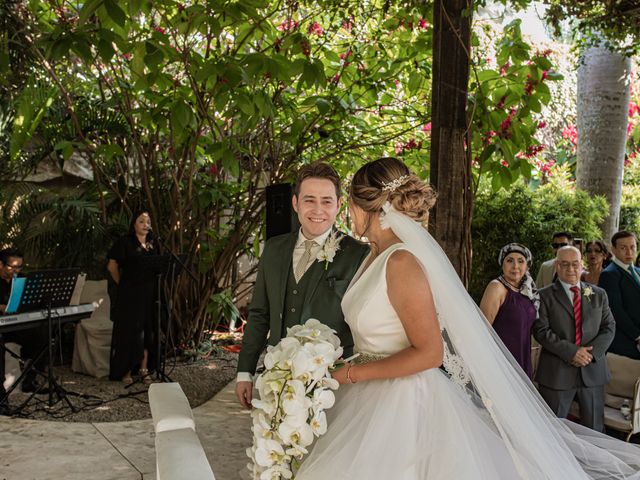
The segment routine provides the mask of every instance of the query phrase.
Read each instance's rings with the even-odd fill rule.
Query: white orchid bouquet
[[[287,336],[275,346],[269,346],[264,360],[265,370],[255,382],[260,397],[252,400],[253,444],[246,452],[253,462],[248,464],[255,480],[294,479],[294,472],[316,437],[325,434],[327,427],[325,410],[332,407],[335,401],[334,391],[340,385],[331,375],[331,370],[335,367],[343,352],[339,339],[333,330],[314,319],[309,319],[306,323],[288,329]]]

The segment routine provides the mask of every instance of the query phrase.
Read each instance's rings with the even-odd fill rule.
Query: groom
[[[301,230],[275,237],[267,241],[260,260],[241,351],[239,356],[236,395],[244,408],[251,408],[253,378],[259,358],[267,342],[274,346],[285,335],[288,328],[314,318],[336,330],[345,351],[353,347],[353,341],[341,309],[341,300],[348,285],[369,249],[352,238],[335,229],[334,223],[341,206],[340,189],[340,179],[334,168],[325,163],[315,163],[304,167],[298,173],[292,203],[301,225]],[[332,241],[337,238],[340,242],[332,260],[318,260],[318,254],[330,253]]]

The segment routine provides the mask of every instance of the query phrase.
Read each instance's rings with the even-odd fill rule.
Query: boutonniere
[[[590,300],[590,298],[593,294],[593,289],[589,286],[587,286],[582,289],[582,294],[589,302]]]
[[[325,270],[328,269],[329,263],[333,262],[335,256],[340,247],[340,243],[344,235],[336,231],[333,231],[326,240],[322,248],[318,253],[316,258],[320,262],[325,262]]]

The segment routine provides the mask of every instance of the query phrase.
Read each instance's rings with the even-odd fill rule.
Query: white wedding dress
[[[461,386],[450,380],[441,369],[431,369],[408,377],[373,381],[341,386],[337,393],[337,404],[328,411],[329,429],[320,439],[296,476],[298,480],[387,479],[391,480],[444,479],[517,479],[518,475],[508,452],[486,413],[474,405]],[[388,257],[403,246],[396,244],[381,253],[361,275],[357,273],[342,302],[342,307],[354,337],[355,351],[365,358],[389,355],[410,346],[404,329],[387,296],[385,271]]]
[[[361,267],[343,298],[342,307],[353,335],[356,350],[365,361],[394,354],[410,345],[404,329],[388,298],[385,272],[388,259],[397,249],[408,249],[420,261],[430,282],[445,342],[445,364],[452,376],[440,369],[432,369],[405,377],[341,385],[336,394],[336,403],[327,413],[329,427],[325,435],[320,437],[296,474],[296,480],[414,480],[615,479],[640,479],[640,449],[574,424],[556,419],[537,394],[534,387],[516,366],[466,293],[445,255],[426,231],[421,232],[409,218],[392,210],[388,216],[395,233],[405,242],[386,249],[365,270]]]

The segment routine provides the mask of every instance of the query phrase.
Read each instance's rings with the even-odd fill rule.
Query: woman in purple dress
[[[498,260],[502,268],[502,275],[490,282],[485,291],[481,302],[480,307],[485,316],[512,355],[528,376],[532,379],[533,371],[531,356],[531,328],[537,317],[537,312],[539,304],[539,295],[529,271],[532,259],[531,253],[526,246],[516,243],[511,243],[501,249]]]

